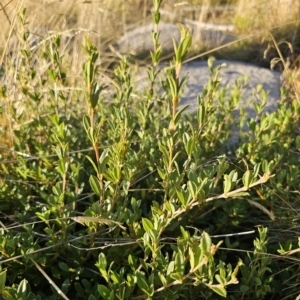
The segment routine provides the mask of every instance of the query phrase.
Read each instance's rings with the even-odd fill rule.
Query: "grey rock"
[[[198,43],[207,48],[211,49],[231,42],[235,40],[235,36],[231,34],[228,34],[220,30],[211,29],[207,29],[200,27],[194,27],[191,32],[192,34],[194,43]]]
[[[154,24],[149,24],[147,25],[141,26],[126,33],[117,41],[117,47],[119,52],[124,53],[129,53],[135,55],[142,55],[148,52],[153,51],[153,42],[151,38],[151,32],[154,28]],[[234,40],[234,36],[226,33],[220,30],[209,27],[201,26],[194,24],[189,25],[190,31],[193,37],[193,42],[209,48],[215,47],[232,41]],[[177,45],[180,40],[180,32],[178,26],[174,24],[168,23],[159,23],[160,39],[160,43],[162,43],[164,51],[169,52],[173,51],[173,41],[172,39],[173,37]]]
[[[247,114],[247,118],[256,118],[257,116],[253,106],[254,101],[255,102],[261,103],[261,100],[256,90],[257,85],[262,85],[262,87],[268,94],[267,101],[264,112],[269,113],[275,111],[278,107],[278,103],[280,99],[280,91],[281,83],[280,78],[281,74],[279,72],[273,71],[246,63],[233,61],[219,60],[214,62],[214,66],[225,64],[227,65],[220,70],[221,87],[225,87],[229,85],[228,94],[234,87],[235,81],[240,78],[246,76],[248,77],[248,83],[242,90],[241,101],[235,111],[235,117],[239,119],[239,111],[240,107],[244,108]],[[184,106],[189,105],[189,106],[185,113],[196,113],[198,106],[197,96],[202,92],[204,86],[206,86],[211,75],[207,62],[199,61],[192,61],[183,65],[181,72],[181,75],[188,74],[187,81],[178,109],[182,108]],[[234,130],[233,131],[227,145],[230,146],[236,144],[240,135],[240,131]],[[146,72],[142,72],[138,75],[139,79],[138,84],[137,84],[139,88],[147,86],[145,84]],[[242,130],[246,132],[249,130],[246,125]]]
[[[153,24],[149,24],[147,25],[138,27],[124,34],[117,42],[117,46],[118,50],[122,53],[129,53],[135,55],[140,55],[146,52],[153,51],[153,42],[151,38],[151,32],[154,28]],[[159,25],[160,35],[160,41],[163,45],[163,49],[170,52],[173,48],[172,36],[177,43],[180,39],[180,32],[178,28],[175,24],[163,23]]]
[[[280,73],[246,63],[222,60],[214,61],[215,66],[222,64],[226,64],[226,67],[222,68],[220,73],[221,81],[221,87],[230,86],[229,91],[233,89],[236,79],[247,76],[248,80],[247,84],[242,91],[241,100],[234,113],[235,118],[239,120],[239,111],[240,107],[244,108],[247,114],[247,118],[257,119],[257,115],[252,104],[255,102],[261,103],[260,96],[256,89],[257,85],[262,85],[262,87],[268,94],[266,105],[264,111],[266,113],[270,113],[274,111],[278,108],[278,103],[280,99],[280,88],[281,84],[280,77]],[[194,113],[197,109],[197,96],[207,83],[210,77],[210,72],[206,62],[191,62],[184,65],[182,69],[182,74],[188,73],[188,80],[186,88],[183,94],[182,100],[179,106],[179,110],[183,105],[189,105],[187,112]],[[238,143],[241,133],[238,129],[233,129],[230,136],[227,146],[231,146]],[[248,132],[249,129],[246,124],[242,130],[244,132]]]
[[[214,62],[215,66],[223,64],[227,65],[220,70],[221,86],[225,87],[230,84],[230,89],[232,89],[235,82],[239,77],[247,76],[249,80],[246,86],[243,90],[240,106],[242,106],[246,109],[249,118],[255,118],[256,113],[255,112],[252,105],[254,101],[259,101],[258,95],[254,93],[258,84],[262,85],[263,89],[268,92],[268,96],[266,106],[266,111],[271,112],[277,109],[279,98],[280,100],[280,88],[281,84],[280,79],[280,73],[243,62],[239,62],[223,60],[218,60]],[[210,73],[207,62],[194,61],[183,65],[181,74],[185,74],[188,73],[187,85],[183,94],[182,100],[180,106],[190,104],[189,111],[195,111],[197,102],[196,103],[197,96],[202,90],[207,83],[210,77]]]

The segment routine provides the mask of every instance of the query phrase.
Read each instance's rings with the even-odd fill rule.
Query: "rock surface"
[[[222,85],[233,84],[240,77],[245,75],[249,77],[249,82],[244,91],[241,104],[243,107],[247,106],[249,117],[253,117],[254,111],[247,103],[247,99],[252,102],[256,98],[251,94],[258,84],[262,84],[264,89],[269,92],[267,107],[268,112],[276,109],[279,98],[280,80],[280,73],[279,73],[242,62],[226,61],[219,60],[214,63],[216,65],[226,63],[227,67],[221,69]],[[187,87],[183,96],[181,105],[190,104],[189,110],[194,111],[198,94],[207,82],[210,76],[209,69],[206,62],[196,61],[185,64],[182,69],[182,74],[188,73],[189,74]],[[131,53],[137,55],[153,50],[153,44],[150,33],[153,28],[153,24],[141,26],[124,34],[124,35],[117,43],[120,52],[127,53]],[[234,39],[232,35],[226,33],[220,30],[220,26],[211,24],[200,24],[201,26],[193,25],[190,29],[193,36],[193,43],[197,43],[200,39],[207,47],[211,47],[230,42]],[[167,51],[172,51],[173,47],[172,37],[177,44],[180,40],[180,33],[177,25],[169,23],[160,22],[159,26],[160,36],[160,41],[163,45],[163,49],[167,49]],[[139,74],[141,78],[147,76]]]
[[[256,102],[261,103],[261,100],[256,90],[257,85],[262,85],[263,88],[268,94],[266,106],[264,112],[271,113],[277,109],[280,98],[280,88],[281,84],[280,77],[281,73],[256,66],[247,63],[233,61],[219,60],[214,62],[214,66],[225,64],[227,65],[220,70],[221,88],[230,85],[228,92],[233,89],[235,81],[239,78],[246,76],[248,77],[248,84],[243,88],[241,98],[240,105],[236,110],[236,117],[239,118],[239,107],[244,107],[247,114],[247,118],[256,118],[256,113],[253,107],[253,103]],[[188,73],[187,83],[184,90],[179,107],[179,109],[186,105],[190,106],[184,113],[194,113],[197,109],[197,96],[201,93],[204,86],[206,86],[210,77],[210,71],[207,62],[201,61],[194,61],[184,64],[181,73],[183,75]],[[146,72],[142,72],[138,75],[139,79],[137,83],[138,87],[145,87],[146,79]],[[239,132],[234,130],[227,145],[232,145],[238,142]],[[245,133],[248,129],[245,125],[244,129]]]
[[[137,28],[124,34],[117,42],[117,46],[118,50],[122,53],[128,53],[139,56],[144,54],[153,50],[153,42],[151,38],[151,32],[154,28],[153,24],[148,24]],[[212,48],[220,45],[225,44],[234,40],[234,36],[226,33],[216,27],[215,29],[211,26],[198,25],[194,24],[189,25],[190,31],[193,37],[193,43],[200,43],[204,46],[208,48]],[[162,43],[163,49],[168,52],[173,51],[173,43],[172,39],[173,37],[177,45],[180,40],[180,32],[178,26],[174,24],[168,23],[159,23],[160,39],[160,43]]]
[[[246,108],[249,118],[255,117],[255,112],[252,105],[254,101],[259,101],[258,95],[253,94],[257,85],[261,84],[264,90],[268,92],[268,97],[266,107],[266,111],[271,112],[277,109],[278,102],[280,98],[280,73],[246,63],[240,62],[221,60],[214,61],[215,66],[223,64],[227,65],[220,70],[221,86],[231,85],[231,90],[234,84],[237,79],[244,76],[248,76],[248,82],[246,86],[243,90],[243,93],[240,105]],[[181,72],[184,74],[188,73],[188,80],[180,106],[190,104],[189,111],[196,111],[197,96],[207,83],[210,77],[210,71],[206,62],[193,61],[184,65]]]
[[[261,103],[261,101],[259,93],[255,92],[257,85],[262,85],[263,89],[268,93],[267,101],[264,112],[271,113],[277,109],[280,98],[280,73],[241,62],[219,60],[214,63],[214,65],[219,65],[225,63],[227,66],[222,68],[220,73],[221,81],[221,86],[225,87],[229,84],[232,91],[235,82],[238,78],[246,76],[248,77],[248,82],[242,92],[241,100],[239,106],[235,112],[235,117],[239,119],[239,108],[243,107],[247,114],[247,118],[256,118],[256,113],[252,104],[255,102]],[[207,83],[210,76],[209,69],[206,62],[190,62],[182,67],[182,74],[188,73],[188,82],[181,102],[179,108],[186,104],[190,105],[188,109],[189,112],[195,112],[197,109],[197,95]],[[231,146],[238,143],[240,133],[238,130],[233,129],[231,136],[226,145]],[[243,129],[244,133],[249,130],[246,124]]]
[[[250,118],[255,117],[255,112],[252,104],[256,101],[260,102],[259,97],[255,92],[257,85],[262,85],[262,87],[268,94],[266,108],[266,112],[271,112],[277,109],[278,104],[280,97],[280,89],[281,83],[280,79],[281,73],[242,62],[222,60],[216,60],[213,66],[223,65],[220,72],[221,88],[230,85],[229,91],[233,89],[234,84],[237,79],[245,76],[249,79],[242,91],[242,95],[240,105],[246,109]],[[181,72],[182,76],[188,73],[187,82],[180,103],[180,107],[187,105],[189,105],[188,111],[192,112],[197,109],[197,97],[201,92],[203,88],[208,82],[210,78],[210,71],[206,61],[192,61],[183,65]],[[136,81],[139,88],[146,86],[147,79],[146,70],[140,70]]]

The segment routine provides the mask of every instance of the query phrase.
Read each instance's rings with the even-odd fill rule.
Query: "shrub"
[[[81,77],[75,82],[81,88],[75,92],[68,77],[68,70],[60,53],[60,36],[45,41],[37,62],[30,49],[22,48],[19,66],[15,69],[14,65],[4,67],[4,75],[7,85],[2,87],[2,106],[11,129],[9,138],[13,143],[14,150],[2,155],[1,182],[1,204],[2,224],[0,240],[1,263],[0,280],[0,294],[5,299],[194,299],[217,299],[221,296],[233,299],[262,299],[273,296],[288,299],[284,286],[290,295],[295,291],[294,280],[298,275],[298,265],[288,257],[298,252],[292,249],[296,238],[292,233],[289,241],[279,235],[297,225],[297,216],[292,208],[297,206],[297,189],[299,182],[297,127],[299,123],[299,103],[281,103],[277,112],[267,115],[263,113],[264,102],[254,104],[261,122],[249,118],[249,137],[237,145],[232,158],[220,153],[220,147],[226,148],[232,126],[243,126],[243,111],[240,120],[233,120],[233,111],[239,100],[239,83],[234,93],[219,92],[218,104],[213,99],[219,88],[218,70],[210,64],[212,78],[197,99],[199,105],[195,115],[186,115],[177,109],[186,76],[181,76],[180,69],[192,41],[187,29],[180,25],[181,41],[175,48],[174,60],[162,71],[158,68],[162,47],[159,43],[160,0],[155,0],[153,18],[156,28],[152,35],[154,46],[152,65],[148,67],[149,87],[142,92],[134,91],[128,58],[123,58],[114,70],[113,92],[111,97],[104,93],[113,89],[101,82],[98,51],[87,38],[84,47],[85,58]],[[23,11],[20,17],[24,29],[26,19]],[[48,67],[41,72],[39,62],[44,62]],[[9,83],[9,70],[17,80]],[[26,47],[28,37],[25,33],[22,41]],[[161,83],[157,78],[161,72],[165,72]]]

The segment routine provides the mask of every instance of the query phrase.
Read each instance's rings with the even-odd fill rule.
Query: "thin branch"
[[[36,267],[48,281],[54,288],[60,296],[66,300],[70,300],[69,299],[63,292],[53,281],[45,272],[31,257],[30,259],[32,262]]]

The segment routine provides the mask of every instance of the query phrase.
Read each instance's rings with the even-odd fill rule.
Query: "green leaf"
[[[181,203],[184,208],[186,205],[186,201],[184,195],[182,191],[178,191],[178,189],[176,192],[177,196]]]
[[[260,170],[261,163],[257,163],[254,167],[254,170],[253,175],[255,179],[258,175]]]
[[[182,251],[179,250],[175,257],[175,266],[176,276],[178,280],[182,279],[184,275],[185,265],[185,259],[183,254]]]
[[[230,175],[225,174],[224,177],[223,185],[224,187],[224,192],[225,196],[229,191],[230,193],[230,191],[232,187],[232,182],[230,177],[228,176]]]
[[[84,115],[83,119],[83,123],[85,131],[88,132],[91,126],[90,125],[90,120],[88,116],[86,115]]]
[[[189,260],[191,268],[192,271],[196,265],[195,264],[195,259],[193,251],[191,247],[190,246],[188,250],[189,254]]]
[[[137,283],[139,287],[142,291],[148,295],[149,295],[148,290],[149,292],[149,287],[147,283],[145,275],[140,271],[136,271]]]
[[[159,12],[155,12],[154,14],[153,12],[153,19],[155,24],[158,24],[160,20],[160,13]]]
[[[90,162],[92,165],[96,173],[100,172],[98,170],[98,168],[94,162],[91,157],[87,156],[85,156]]]
[[[160,272],[158,272],[158,276],[162,284],[162,286],[166,286],[167,285],[167,281],[163,274]]]
[[[146,255],[147,255],[151,252],[154,253],[155,251],[155,249],[152,240],[151,242],[149,241],[150,237],[151,236],[147,233],[145,233],[143,239],[144,245],[148,247],[144,250],[145,254]],[[151,231],[150,229],[149,234]],[[154,240],[156,240],[155,238]]]
[[[60,160],[58,163],[58,170],[60,174],[65,174],[67,171],[68,167],[68,163],[63,161],[64,160]]]
[[[187,105],[185,106],[177,112],[175,117],[174,122],[175,125],[178,124],[178,120],[179,121],[182,114],[189,106],[190,105]]]
[[[299,134],[296,138],[295,142],[296,144],[296,148],[298,148],[299,150],[300,146],[300,136]]]
[[[164,203],[166,211],[167,210],[172,216],[175,212],[175,208],[173,204],[168,201]]]
[[[134,269],[135,271],[136,262],[135,258],[130,253],[128,256],[128,261],[129,265],[133,271]]]
[[[211,239],[208,233],[204,232],[203,233],[201,238],[200,245],[201,249],[204,254],[209,253],[210,253],[211,245]]]
[[[75,282],[74,285],[75,288],[77,293],[78,293],[81,297],[85,295],[84,289],[83,288],[79,282]]]
[[[260,286],[262,283],[262,282],[258,277],[254,277],[254,279],[256,286]]]
[[[154,228],[154,227],[150,220],[146,218],[142,218],[142,224],[144,229],[148,234],[152,228],[153,230]]]
[[[90,104],[92,108],[95,108],[97,106],[99,98],[99,96],[103,88],[102,86],[97,83],[93,85],[93,88],[91,98],[91,102]]]
[[[247,170],[244,174],[242,180],[245,188],[248,190],[253,180],[253,173],[249,170]]]
[[[197,266],[200,262],[202,258],[201,245],[199,244],[194,244],[191,251],[188,252],[193,252],[194,262],[193,261],[194,267],[194,268],[197,267]]]
[[[218,266],[220,275],[221,277],[226,278],[226,274],[225,265],[223,261],[220,261]],[[232,265],[228,264],[228,273],[231,273],[231,266]]]
[[[99,291],[100,296],[104,298],[104,300],[109,300],[110,298],[110,291],[106,286],[102,285],[98,285],[97,287],[98,293]]]
[[[158,230],[154,229],[151,229],[148,233],[151,240],[153,241],[157,240],[157,239],[159,235]]]
[[[38,296],[31,292],[29,292],[29,294],[27,296],[26,300],[41,300],[43,299],[39,296]],[[15,297],[14,299],[10,297],[12,296],[8,296],[8,297],[4,299],[9,300],[15,300]]]
[[[181,80],[180,79],[179,86],[180,91],[182,87],[187,80],[188,74],[185,74]]]
[[[246,293],[249,291],[249,287],[244,285],[241,285],[240,288],[241,292],[245,294]]]
[[[187,144],[186,151],[188,155],[189,156],[190,156],[194,153],[195,145],[195,138],[193,137],[191,138],[190,138]]]
[[[175,262],[173,261],[171,261],[168,266],[167,270],[167,274],[168,276],[172,273],[173,273],[175,266]]]
[[[121,283],[119,274],[110,270],[110,277],[113,282],[117,284],[120,284]]]
[[[115,293],[112,289],[109,300],[115,300],[116,298],[115,297]]]
[[[162,0],[154,0],[153,2],[155,10],[158,11],[159,11],[160,6],[162,2]]]
[[[206,108],[204,104],[200,104],[198,108],[197,115],[198,122],[199,124],[199,128],[200,128],[204,125],[206,112]]]
[[[149,294],[151,298],[154,294],[154,273],[150,273],[152,274],[150,275],[148,281],[150,286],[149,290]]]
[[[240,267],[243,266],[243,262],[239,257],[239,260],[232,274],[231,275],[231,280],[237,279],[236,278]]]
[[[69,270],[69,268],[67,264],[63,262],[59,262],[59,266],[61,270],[62,269],[64,271],[68,272]]]
[[[163,168],[159,167],[157,169],[159,175],[162,180],[165,180],[166,175],[167,175],[165,170]]]
[[[3,289],[4,291],[6,280],[6,275],[7,269],[6,269],[0,273],[0,294],[2,294]]]
[[[25,279],[23,279],[18,286],[17,293],[18,299],[25,299],[27,298],[27,294],[30,290],[28,283],[29,282]]]
[[[182,235],[182,239],[187,242],[189,242],[190,238],[190,234],[189,232],[185,230],[183,226],[180,226],[180,230]]]
[[[101,189],[100,185],[99,180],[96,176],[92,175],[91,175],[89,179],[90,184],[95,194],[99,196],[101,195]]]
[[[148,266],[144,259],[139,259],[139,261],[145,271],[147,272],[148,268]]]
[[[189,155],[188,146],[188,142],[189,142],[191,138],[189,134],[186,132],[183,133],[182,141],[183,139],[183,143],[185,147],[185,149],[188,155]]]
[[[181,39],[177,49],[176,48],[175,42],[174,41],[174,46],[176,62],[177,64],[181,64],[187,53],[191,45],[192,41],[192,37],[189,31],[189,29],[181,25],[179,25],[179,27],[181,35]]]
[[[226,286],[227,283],[226,278],[223,277],[218,274],[216,274],[215,277],[218,282],[219,283],[223,286]]]
[[[110,169],[106,172],[104,174],[105,178],[113,183],[118,183],[121,177],[121,170],[120,166],[115,165],[114,167]]]
[[[134,287],[134,286],[136,282],[136,277],[131,274],[128,274],[127,277],[127,285],[130,287]]]
[[[102,269],[106,269],[107,265],[107,261],[104,253],[100,253],[98,257],[98,263],[100,268]]]
[[[188,189],[191,194],[193,199],[196,199],[197,195],[197,186],[194,182],[190,181],[188,181],[187,184]]]
[[[105,149],[101,154],[99,164],[99,169],[100,173],[104,173],[105,169],[106,169],[106,165],[109,159],[108,151],[109,153],[108,149]],[[97,170],[96,171],[97,173]]]
[[[43,221],[48,221],[50,217],[51,211],[49,210],[45,211],[43,211],[43,213],[36,212],[36,215],[39,216],[37,217]]]
[[[94,296],[94,295],[90,295],[88,299],[89,300],[96,300],[99,299]]]
[[[192,41],[192,36],[190,35],[188,36],[186,36],[182,42],[182,54],[181,59],[183,60],[185,57],[191,45]],[[188,31],[187,29],[187,34],[189,34]]]
[[[225,298],[226,298],[227,294],[227,292],[225,288],[220,286],[210,286],[208,287],[216,293]]]
[[[71,280],[67,279],[62,283],[62,287],[61,289],[64,294],[67,294],[68,291],[70,286],[70,281]]]
[[[167,77],[167,81],[168,81],[172,97],[173,98],[177,96],[178,94],[178,89],[175,79],[171,77]]]
[[[109,280],[106,268],[107,268],[107,261],[104,253],[100,253],[98,257],[98,261],[97,261],[96,265],[102,275],[105,279],[107,281]]]

